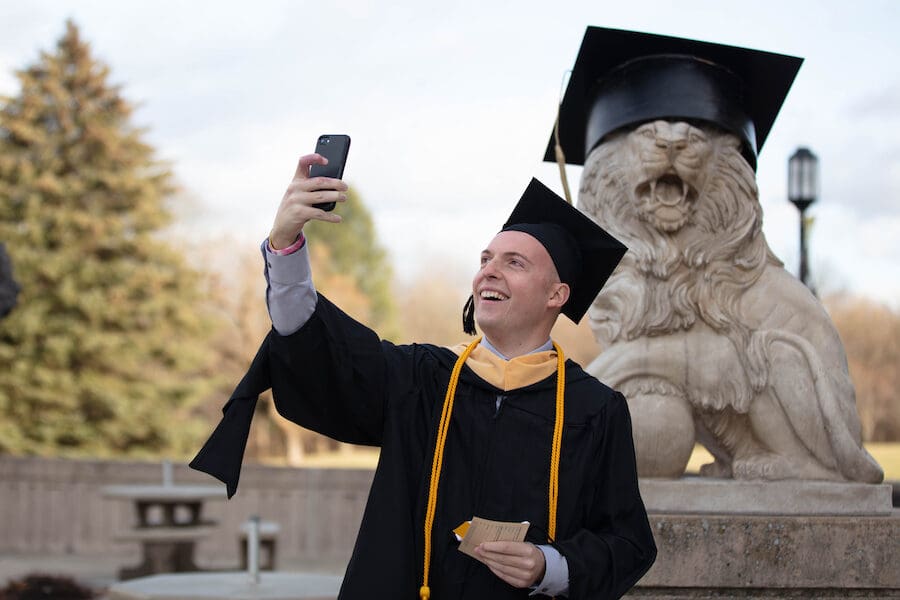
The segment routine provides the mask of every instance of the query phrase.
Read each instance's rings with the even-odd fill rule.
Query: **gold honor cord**
[[[460,372],[470,354],[481,341],[480,336],[470,344],[457,360],[452,371],[441,414],[433,459],[424,527],[424,556],[423,583],[419,590],[420,600],[430,600],[429,578],[433,522],[435,516],[438,487],[442,466],[444,449]],[[551,542],[555,537],[559,478],[558,475],[563,427],[564,385],[565,376],[564,369],[565,359],[561,349],[554,341],[553,346],[557,353],[557,373],[556,414],[551,454],[549,496],[548,537]]]
[[[549,494],[548,535],[549,541],[554,541],[556,534],[556,524],[559,483],[559,469],[564,417],[564,408],[565,374],[564,370],[565,358],[562,350],[554,341],[553,345],[557,353],[557,360],[558,364],[557,371],[556,412],[551,453]]]
[[[451,415],[454,398],[460,372],[466,360],[481,340],[479,336],[465,349],[456,362],[452,371],[442,410],[441,419],[439,425],[431,473],[429,491],[424,528],[424,559],[423,582],[419,592],[421,600],[430,600],[430,588],[428,584],[431,553],[431,544],[432,530],[435,513],[438,487],[442,465],[444,448]]]

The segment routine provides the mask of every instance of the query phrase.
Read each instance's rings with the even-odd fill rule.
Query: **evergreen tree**
[[[190,420],[190,408],[211,389],[210,356],[206,345],[212,322],[197,308],[203,302],[200,275],[188,268],[179,254],[156,236],[171,218],[165,204],[173,191],[172,176],[130,121],[132,108],[108,81],[109,68],[93,59],[76,26],[69,21],[56,49],[17,74],[21,87],[19,96],[0,98],[0,239],[6,243],[21,290],[18,306],[0,325],[0,452],[81,455],[187,453],[195,447],[206,427]]]
[[[339,226],[312,220],[304,226],[304,232],[310,240],[310,247],[314,277],[318,283],[333,274],[348,277],[365,298],[368,305],[367,314],[351,314],[379,332],[382,337],[393,339],[399,335],[391,287],[393,274],[386,252],[377,239],[375,226],[370,213],[356,192],[351,188],[346,202],[336,205],[343,219]],[[329,291],[326,285],[321,291],[328,297]],[[319,246],[324,246],[324,253],[319,250]]]

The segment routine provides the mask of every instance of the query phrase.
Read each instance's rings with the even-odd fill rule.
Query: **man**
[[[309,166],[325,162],[319,155],[304,156],[278,210],[269,240],[264,245],[269,284],[267,299],[274,327],[225,410],[225,418],[191,465],[225,480],[233,495],[255,395],[271,384],[278,412],[297,423],[342,441],[381,446],[381,454],[357,541],[342,585],[341,598],[435,598],[521,598],[533,593],[577,598],[617,598],[626,592],[652,564],[656,551],[638,488],[626,400],[562,357],[549,335],[560,311],[578,321],[626,249],[591,221],[534,180],[504,228],[484,250],[464,317],[467,331],[479,324],[485,336],[455,350],[428,345],[394,346],[343,313],[312,287],[302,228],[311,219],[340,223],[340,216],[314,208],[313,204],[346,200],[346,185],[337,179],[309,178]],[[514,523],[530,522],[525,541],[484,542],[474,549],[474,558],[459,551],[456,531],[474,517]]]

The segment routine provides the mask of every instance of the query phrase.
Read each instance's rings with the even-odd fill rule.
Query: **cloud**
[[[560,191],[556,167],[540,162],[552,122],[562,75],[575,57],[585,25],[594,24],[703,38],[803,56],[807,58],[761,155],[758,174],[767,235],[774,250],[789,260],[796,260],[797,212],[786,200],[786,160],[798,145],[809,145],[822,159],[822,195],[811,211],[816,215],[812,261],[827,258],[855,289],[891,296],[892,262],[900,264],[900,249],[893,243],[900,204],[900,84],[874,56],[900,56],[894,3],[790,3],[762,0],[738,20],[731,9],[715,2],[614,4],[571,2],[562,17],[556,4],[524,0],[511,12],[508,5],[468,1],[439,5],[408,1],[378,4],[362,1],[311,4],[281,1],[248,4],[227,1],[126,3],[98,0],[70,3],[35,0],[0,6],[0,92],[12,93],[17,86],[10,72],[35,60],[40,49],[51,50],[72,15],[98,56],[112,67],[111,82],[124,84],[125,97],[138,105],[136,124],[149,127],[148,141],[172,164],[177,177],[203,212],[189,212],[194,236],[217,236],[224,231],[256,240],[265,235],[298,156],[311,150],[319,133],[349,133],[354,137],[346,177],[367,203],[399,273],[412,275],[436,253],[467,266],[497,229],[532,175]],[[570,185],[577,189],[580,168],[569,168]],[[833,44],[833,32],[840,32],[842,44]]]
[[[900,254],[900,214],[876,219],[861,217],[858,212],[839,205],[823,206],[816,213],[810,237],[810,257],[822,257],[852,291],[878,300],[895,307],[900,307],[900,263],[897,259]]]
[[[846,116],[850,119],[875,119],[879,121],[900,119],[900,80],[886,84],[882,89],[870,90],[850,101],[845,111]]]

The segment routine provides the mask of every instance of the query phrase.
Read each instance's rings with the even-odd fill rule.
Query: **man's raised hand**
[[[310,166],[314,164],[326,165],[328,160],[319,154],[310,154],[300,157],[294,176],[285,193],[278,209],[269,239],[274,249],[280,249],[291,245],[299,236],[304,225],[311,220],[321,220],[338,224],[342,220],[339,215],[316,208],[314,204],[337,202],[345,202],[347,186],[342,180],[323,177],[309,178]]]

